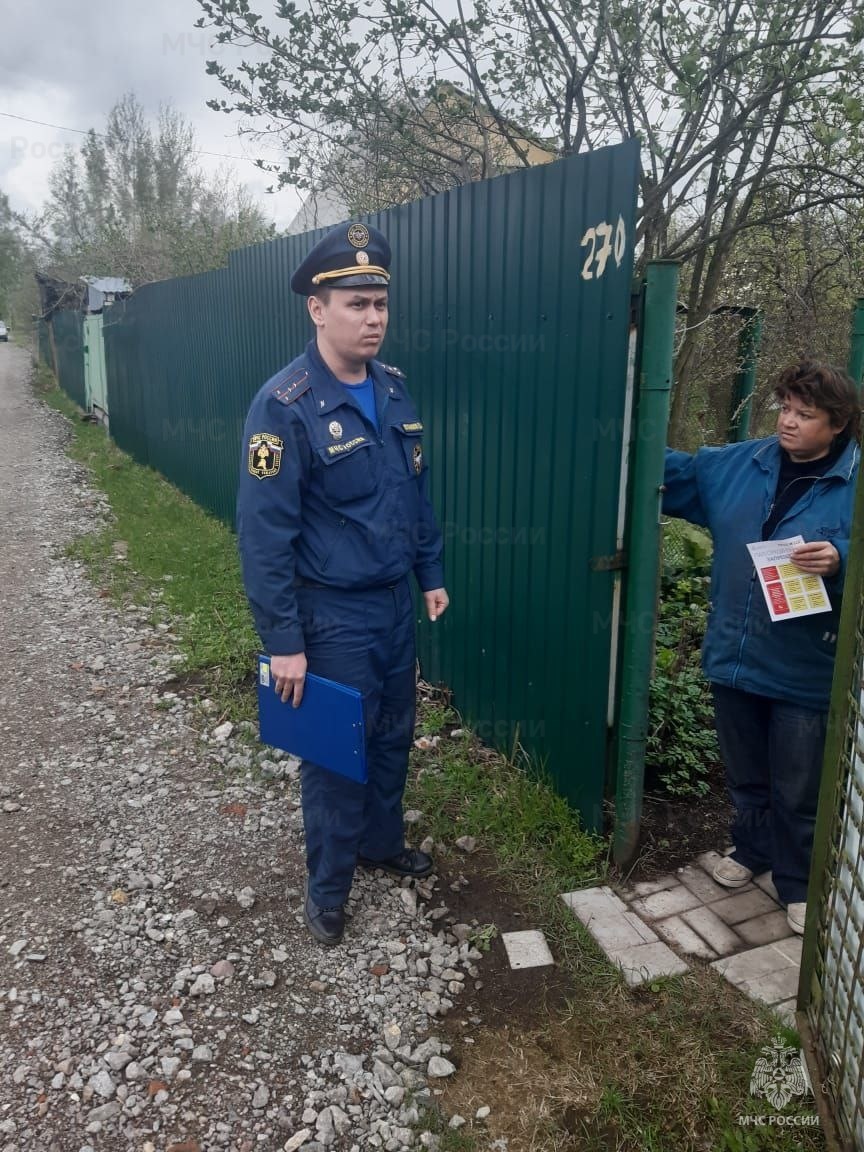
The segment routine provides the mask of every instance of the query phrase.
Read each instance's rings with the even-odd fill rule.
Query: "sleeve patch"
[[[258,433],[250,437],[248,449],[248,469],[250,474],[260,479],[276,476],[280,470],[282,453],[284,446],[281,438],[270,433]]]

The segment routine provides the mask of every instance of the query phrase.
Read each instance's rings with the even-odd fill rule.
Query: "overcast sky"
[[[225,164],[252,190],[269,219],[284,227],[295,214],[300,198],[290,189],[269,196],[265,191],[270,179],[242,156],[278,157],[273,143],[267,145],[236,137],[240,117],[216,113],[206,108],[206,100],[224,94],[217,80],[205,74],[205,60],[216,57],[228,62],[239,57],[238,52],[209,46],[209,33],[193,27],[201,12],[196,0],[108,0],[102,3],[75,4],[67,0],[0,0],[0,112],[78,129],[104,130],[105,118],[113,103],[131,89],[154,120],[161,102],[171,102],[195,128],[198,148],[242,158],[235,160],[202,155],[198,158],[203,169],[213,171]],[[0,116],[0,186],[17,210],[38,210],[47,196],[49,170],[66,145],[80,146],[82,136]]]

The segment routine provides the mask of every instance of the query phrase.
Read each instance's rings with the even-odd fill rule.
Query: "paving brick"
[[[795,1018],[796,1006],[796,997],[774,1005],[773,1010],[780,1018],[783,1023],[789,1026],[797,1027],[797,1022]]]
[[[665,890],[632,902],[631,907],[634,912],[650,920],[656,920],[677,914],[702,904],[699,898],[682,885],[678,885],[674,888]]]
[[[773,972],[748,980],[743,980],[737,985],[741,990],[754,999],[770,1005],[774,1005],[797,995],[799,979],[799,970],[797,966],[791,966],[781,970]]]
[[[740,923],[735,924],[735,931],[750,945],[762,945],[785,939],[793,935],[792,931],[788,924],[785,911],[779,909]]]
[[[507,954],[511,969],[515,970],[535,967],[552,965],[554,961],[543,932],[539,930],[524,930],[520,931],[503,933],[502,940]]]
[[[778,894],[774,885],[771,872],[766,872],[754,877],[754,882],[758,887],[769,895],[774,900],[779,904],[780,903]]]
[[[668,874],[653,880],[638,882],[632,885],[624,896],[626,900],[645,897],[661,891],[677,887],[679,881],[674,874]]]
[[[776,942],[773,946],[785,956],[789,958],[793,963],[800,966],[803,946],[803,938],[794,933],[789,938]]]
[[[724,888],[715,881],[699,866],[689,865],[677,872],[677,878],[687,889],[699,897],[702,903],[709,904],[715,901],[729,896],[729,889]]]
[[[682,920],[699,934],[714,951],[719,956],[724,956],[739,951],[745,946],[743,940],[722,920],[708,907],[699,907],[682,914]]]
[[[656,921],[655,927],[659,935],[663,937],[668,943],[680,953],[690,956],[694,956],[707,960],[715,960],[719,954],[711,949],[701,937],[678,916],[673,916],[664,920]]]
[[[743,921],[751,919],[764,913],[776,910],[776,903],[763,890],[756,888],[752,888],[747,891],[736,893],[711,905],[712,910],[728,924],[735,925]]]
[[[689,966],[682,960],[665,944],[659,941],[655,943],[647,943],[619,950],[609,954],[609,959],[621,968],[626,983],[632,987],[662,976],[678,975],[689,970]]]
[[[712,964],[713,968],[737,985],[744,981],[754,980],[762,976],[785,969],[797,969],[800,961],[800,951],[796,960],[794,953],[790,955],[789,945],[793,942],[786,940],[750,949],[721,959]]]
[[[658,941],[656,934],[635,915],[629,911],[627,907],[609,887],[602,886],[562,894],[562,898],[589,931],[607,955],[614,950]]]

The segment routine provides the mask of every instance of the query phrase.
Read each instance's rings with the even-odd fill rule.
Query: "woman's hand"
[[[829,541],[800,544],[793,549],[790,555],[791,561],[804,572],[825,577],[833,576],[840,568],[840,557],[836,548]]]

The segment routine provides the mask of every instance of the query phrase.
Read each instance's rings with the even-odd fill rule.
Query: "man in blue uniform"
[[[382,233],[359,222],[335,227],[316,245],[293,275],[291,289],[305,297],[316,332],[306,351],[267,382],[254,399],[246,423],[238,500],[238,534],[245,586],[259,635],[271,659],[271,676],[282,699],[300,707],[307,670],[358,689],[363,693],[367,740],[368,783],[363,785],[304,761],[301,771],[308,877],[303,917],[311,934],[323,944],[338,944],[344,932],[344,910],[356,865],[381,868],[397,876],[423,877],[433,870],[430,856],[405,846],[402,801],[415,718],[415,637],[409,577],[413,571],[433,622],[448,608],[441,559],[441,538],[429,500],[422,425],[400,371],[374,360],[387,330],[390,247]]]

